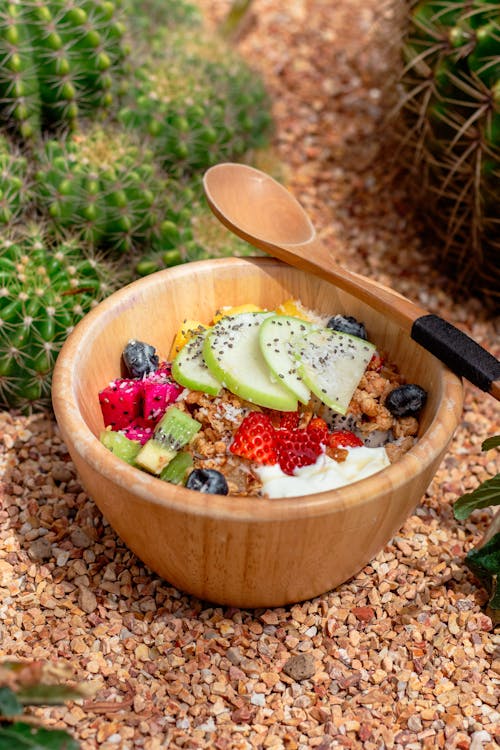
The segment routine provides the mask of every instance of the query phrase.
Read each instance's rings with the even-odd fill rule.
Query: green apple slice
[[[298,372],[311,391],[326,405],[341,414],[346,414],[350,401],[375,350],[375,345],[358,337],[331,329],[318,327],[305,334],[301,340],[296,342],[296,355],[299,361]]]
[[[262,354],[259,344],[259,332],[261,324],[273,313],[259,312],[250,312],[227,316],[217,322],[207,333],[203,346],[203,353],[207,366],[214,376],[229,390],[244,399],[261,406],[283,411],[296,411],[298,406],[296,396],[273,376]]]
[[[282,315],[273,315],[265,320],[260,327],[259,336],[259,343],[262,354],[267,364],[274,376],[293,392],[300,402],[307,404],[310,398],[310,390],[298,372],[298,363],[295,353],[295,345],[298,339],[303,337],[312,327],[311,323],[294,317]]]
[[[203,346],[206,335],[206,332],[195,335],[185,344],[176,356],[172,364],[172,377],[181,385],[192,390],[200,391],[212,395],[217,395],[222,388],[222,384],[212,373],[207,366],[203,354]]]

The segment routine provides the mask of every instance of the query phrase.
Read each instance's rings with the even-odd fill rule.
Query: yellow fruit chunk
[[[276,314],[289,316],[301,319],[306,321],[310,321],[311,317],[307,313],[301,303],[295,299],[291,298],[286,300],[276,308]]]
[[[196,334],[206,329],[208,326],[198,320],[184,319],[175,336],[170,353],[170,359],[173,359],[188,341]]]
[[[229,315],[234,315],[242,313],[251,312],[259,312],[263,309],[251,303],[238,306],[228,306],[219,308],[216,312],[213,318],[214,325],[220,319]]]

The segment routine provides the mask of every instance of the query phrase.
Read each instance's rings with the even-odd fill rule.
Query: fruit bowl
[[[58,357],[53,378],[52,396],[56,420],[84,487],[121,539],[147,566],[176,587],[209,602],[240,607],[280,606],[318,596],[352,577],[383,548],[411,514],[433,478],[461,416],[463,392],[461,380],[432,355],[409,338],[393,320],[374,311],[368,305],[319,278],[271,258],[225,258],[195,262],[158,272],[124,287],[88,313],[69,336]],[[167,358],[176,329],[185,318],[209,321],[219,307],[250,302],[272,310],[290,297],[323,314],[345,313],[365,322],[372,340],[396,364],[407,381],[421,384],[429,393],[421,418],[418,442],[404,457],[378,473],[342,488],[301,497],[277,499],[209,495],[164,482],[121,461],[101,444],[98,437],[103,425],[97,393],[120,373],[120,357],[125,344],[132,338],[146,340],[155,346],[161,358]]]

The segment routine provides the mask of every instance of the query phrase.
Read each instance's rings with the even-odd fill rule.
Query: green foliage
[[[250,10],[253,0],[232,0],[230,7],[219,27],[218,31],[223,37],[228,38],[238,34],[239,31],[246,19]]]
[[[0,236],[0,406],[7,408],[16,407],[24,409],[49,407],[52,370],[63,342],[76,323],[96,304],[119,285],[120,279],[111,265],[83,252],[84,242],[75,235],[55,244],[48,242],[44,233],[38,226],[34,226],[23,236],[17,236],[10,239]]]
[[[9,128],[25,139],[34,138],[47,129],[75,127],[78,116],[95,116],[96,112],[109,107],[121,89],[124,74],[127,51],[123,41],[124,29],[113,0],[75,0],[71,3],[63,3],[58,0],[1,0],[0,5],[0,114]]]
[[[500,620],[500,514],[497,513],[485,543],[469,552],[466,557],[466,563],[469,568],[476,576],[489,593],[489,607],[495,620]],[[457,500],[454,506],[454,515],[457,520],[465,520],[473,511],[487,507],[500,505],[500,473],[493,478],[486,480],[473,491],[462,496]],[[500,436],[494,436],[485,440],[482,445],[482,450],[489,450],[500,446]]]
[[[403,47],[404,65],[400,111],[403,125],[402,137],[406,147],[407,160],[420,185],[423,209],[434,229],[442,240],[444,260],[461,286],[478,290],[499,302],[500,276],[498,254],[500,250],[500,220],[498,214],[500,199],[500,6],[487,0],[464,3],[453,0],[407,0],[408,18]]]
[[[46,729],[42,727],[36,727],[31,724],[22,721],[18,721],[4,726],[0,725],[0,750],[77,750],[80,746],[66,731],[62,730]]]
[[[71,700],[78,700],[90,695],[95,691],[84,684],[68,684],[69,670],[63,666],[38,661],[28,662],[5,661],[0,663],[0,750],[77,750],[80,746],[65,730],[47,729],[37,725],[31,717],[25,719],[23,712],[25,705],[59,705]]]

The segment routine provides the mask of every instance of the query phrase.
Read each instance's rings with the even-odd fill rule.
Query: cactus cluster
[[[69,129],[74,127],[79,116],[93,116],[102,109],[110,106],[123,81],[127,51],[123,41],[124,29],[113,0],[73,0],[64,3],[59,0],[1,0],[0,5],[0,115],[8,127],[26,139],[34,138],[44,130],[63,127]]]
[[[497,304],[500,299],[500,221],[498,210],[500,203],[500,5],[486,0],[472,0],[466,3],[453,0],[407,0],[408,14],[403,46],[404,62],[400,111],[405,149],[422,190],[425,212],[442,243],[444,260],[448,268],[453,268],[458,286],[476,290]]]
[[[227,233],[216,241],[207,226],[218,224],[205,205],[200,177],[205,168],[216,161],[236,159],[263,143],[269,134],[270,110],[262,82],[221,38],[203,28],[200,10],[187,0],[0,0],[0,407],[30,410],[49,407],[52,369],[59,349],[71,328],[91,306],[124,283],[160,268],[214,255],[248,253],[249,247]]]
[[[88,255],[84,258],[81,251],[82,240],[75,236],[52,245],[38,225],[34,225],[22,236],[18,235],[12,240],[0,234],[0,407],[23,407],[35,402],[40,406],[49,406],[52,369],[61,346],[69,333],[82,316],[108,294],[116,282],[116,270],[110,263]]]
[[[199,172],[219,161],[241,158],[248,150],[262,147],[267,141],[271,125],[270,107],[266,91],[260,79],[220,39],[211,40],[197,34],[183,33],[169,32],[167,44],[165,37],[158,37],[152,47],[151,61],[137,70],[130,83],[127,98],[117,117],[123,126],[136,132],[149,141],[163,167],[171,174],[183,176]]]

